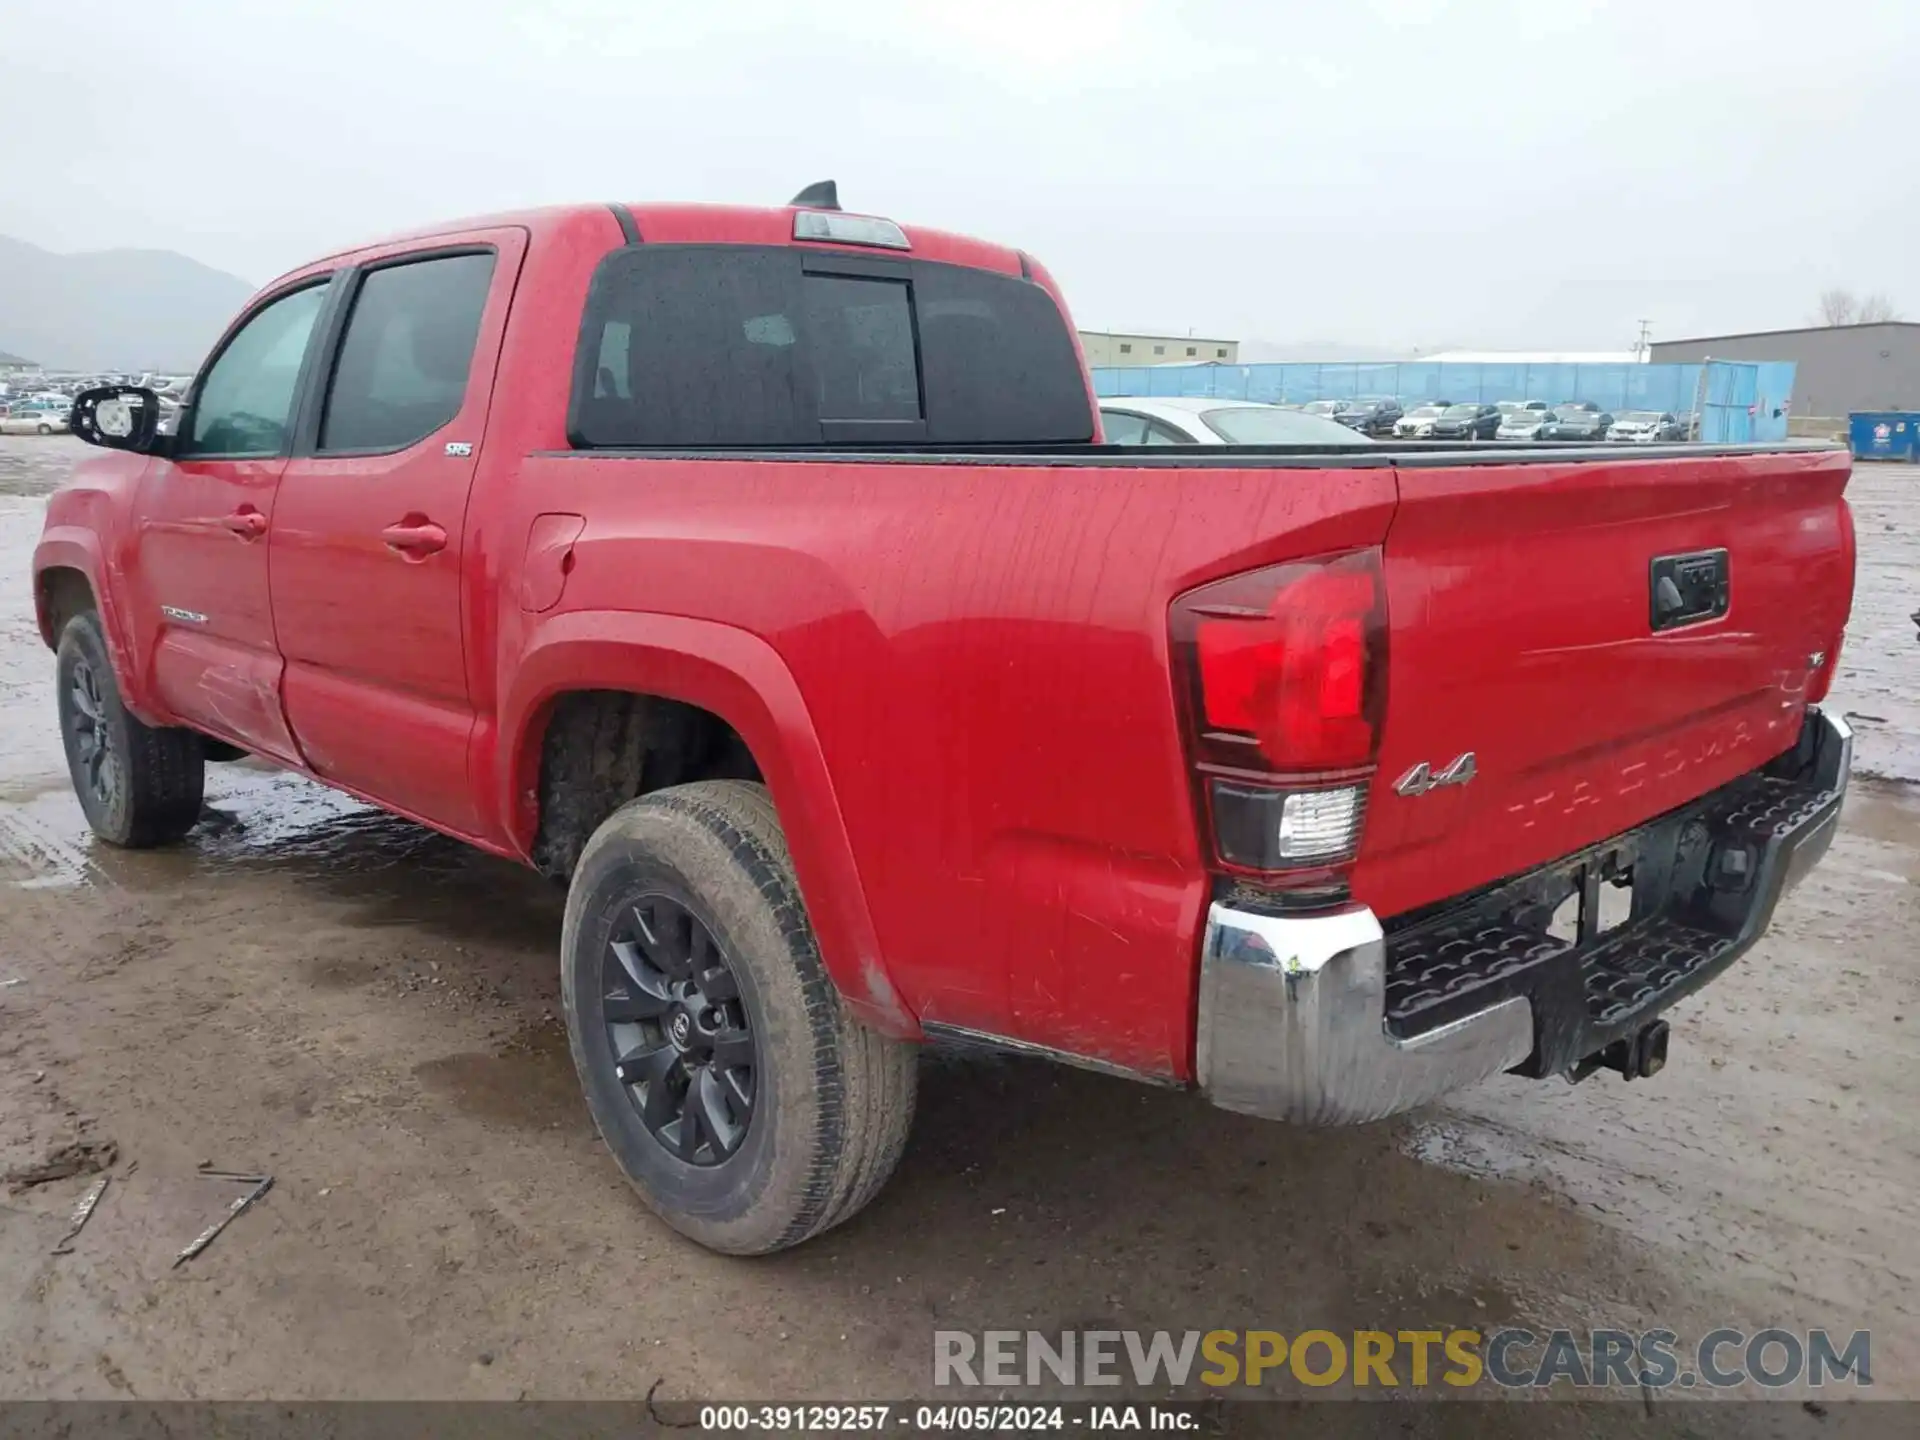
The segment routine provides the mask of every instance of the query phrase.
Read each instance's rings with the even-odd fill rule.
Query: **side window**
[[[1126,412],[1102,410],[1101,418],[1106,444],[1138,446],[1145,443],[1148,421],[1142,416]]]
[[[196,387],[189,432],[176,455],[272,455],[279,452],[287,439],[303,358],[328,287],[323,280],[272,302],[249,319],[224,348]]]
[[[1147,429],[1147,433],[1143,443],[1148,446],[1163,446],[1182,445],[1192,443],[1189,438],[1164,423],[1157,421],[1149,421]]]
[[[387,266],[366,273],[355,298],[329,388],[319,441],[319,452],[398,450],[418,442],[454,419],[464,402],[474,350],[494,268],[493,254],[448,256]]]

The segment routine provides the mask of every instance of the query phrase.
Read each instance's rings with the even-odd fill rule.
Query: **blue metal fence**
[[[1795,367],[1791,362],[1723,362],[1659,365],[1623,363],[1588,364],[1446,363],[1416,361],[1164,366],[1094,369],[1095,391],[1102,396],[1208,396],[1283,404],[1303,404],[1318,400],[1392,398],[1409,407],[1424,402],[1584,401],[1609,411],[1648,410],[1701,415],[1701,439],[1717,442],[1784,439]]]

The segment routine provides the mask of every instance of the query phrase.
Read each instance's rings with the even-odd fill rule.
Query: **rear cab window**
[[[775,246],[639,244],[615,251],[600,264],[590,289],[576,359],[568,438],[578,448],[725,448],[884,445],[983,446],[1088,442],[1094,434],[1093,416],[1076,350],[1062,314],[1046,290],[1024,279],[937,262]]]

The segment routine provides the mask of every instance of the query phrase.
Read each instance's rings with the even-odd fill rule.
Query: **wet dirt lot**
[[[1400,1122],[1317,1134],[1222,1114],[1189,1097],[1029,1062],[929,1055],[916,1134],[898,1177],[865,1215],[799,1251],[754,1263],[717,1258],[682,1240],[641,1209],[601,1150],[578,1097],[556,1008],[560,894],[532,876],[291,777],[245,766],[211,766],[208,818],[182,848],[135,856],[92,845],[68,787],[53,718],[50,657],[34,632],[26,576],[44,500],[78,443],[0,439],[0,879],[0,1173],[79,1141],[114,1143],[113,1184],[70,1254],[51,1256],[88,1175],[0,1193],[0,1395],[19,1397],[638,1397],[868,1397],[928,1394],[933,1329],[1535,1327],[1871,1329],[1876,1394],[1920,1399],[1920,749],[1920,651],[1905,615],[1920,603],[1920,469],[1862,468],[1854,483],[1861,591],[1835,702],[1858,718],[1860,780],[1828,863],[1781,908],[1769,939],[1737,969],[1674,1012],[1673,1062],[1654,1082],[1530,1083],[1503,1078]],[[274,1191],[186,1267],[168,1264],[234,1192],[193,1172],[199,1164],[273,1172]],[[1539,1415],[1475,1420],[1469,1433],[1560,1433]],[[1772,1412],[1767,1428],[1836,1434],[1830,1423],[1794,1404]]]

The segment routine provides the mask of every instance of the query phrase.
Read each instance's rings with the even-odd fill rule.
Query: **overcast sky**
[[[552,201],[670,199],[781,203],[809,180],[837,178],[846,207],[977,233],[1030,249],[1059,277],[1082,328],[1151,328],[1292,344],[1320,341],[1391,347],[1628,348],[1644,316],[1658,337],[1803,324],[1823,286],[1884,291],[1920,319],[1920,4],[1912,0],[1190,0],[675,0],[91,0],[72,16],[14,26],[0,53],[0,128],[15,140],[0,192],[0,232],[56,250],[167,247],[259,283],[323,250],[429,220]]]

